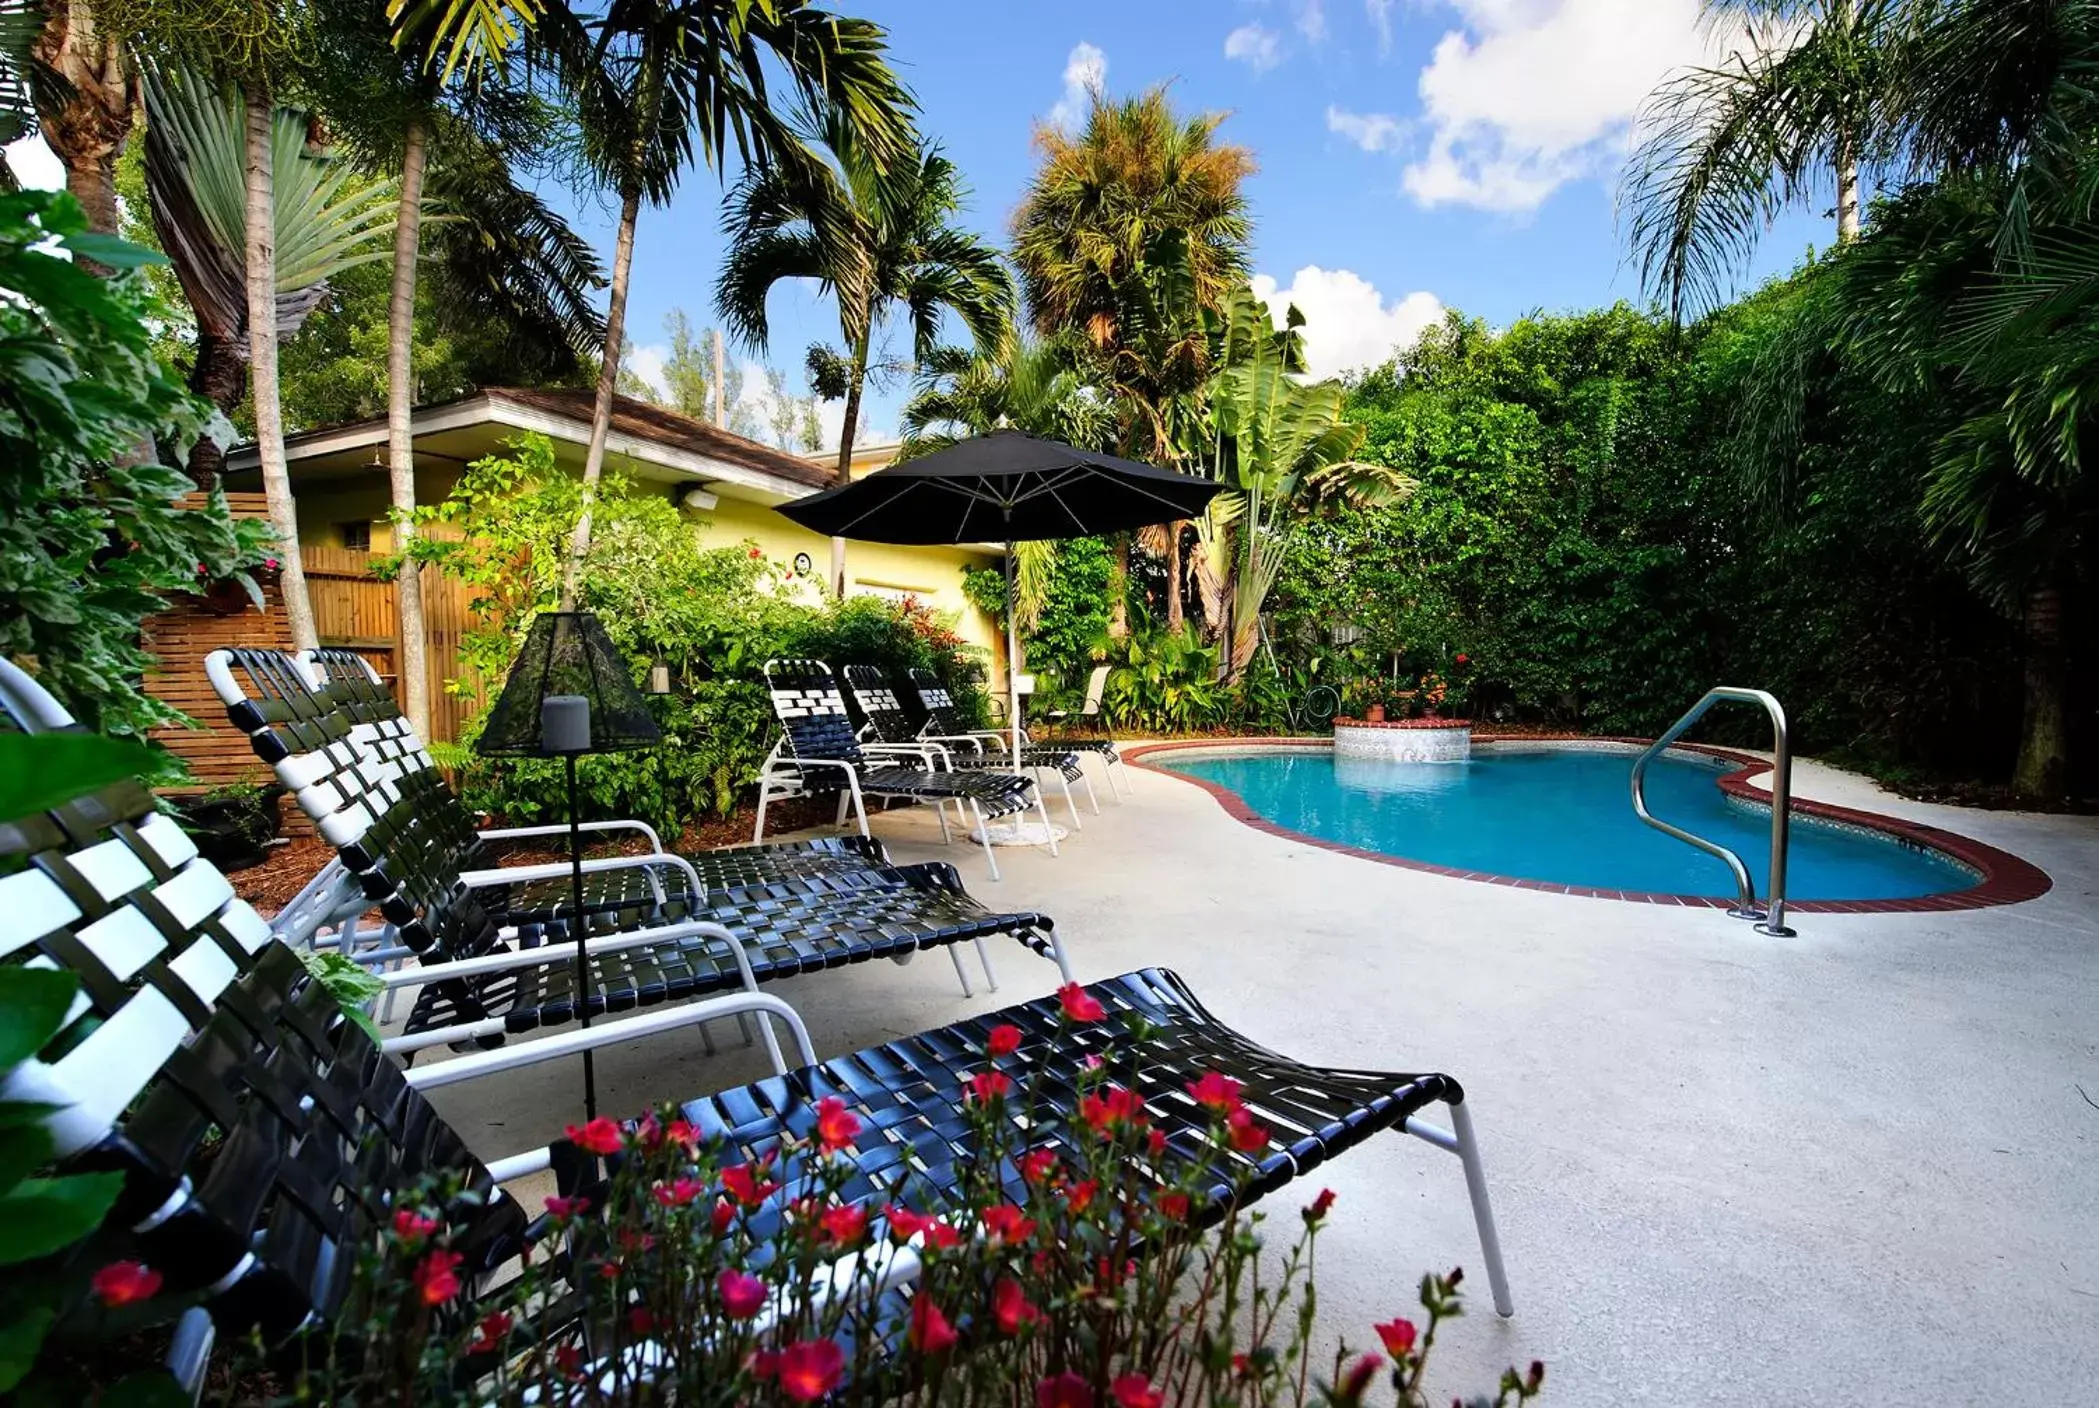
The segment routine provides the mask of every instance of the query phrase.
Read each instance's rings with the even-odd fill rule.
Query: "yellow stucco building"
[[[829,540],[800,527],[775,511],[776,506],[829,486],[836,455],[794,456],[654,404],[623,397],[615,405],[605,464],[645,488],[656,485],[678,504],[702,542],[715,547],[750,541],[792,574],[784,589],[819,596],[829,561]],[[419,407],[413,420],[418,502],[441,501],[467,464],[525,433],[543,434],[553,443],[558,464],[580,473],[589,437],[593,394],[587,390],[489,388],[452,401]],[[303,546],[383,552],[390,551],[385,420],[378,418],[290,435],[285,445]],[[847,592],[915,598],[953,619],[964,639],[988,652],[993,681],[1004,679],[1003,643],[993,621],[971,605],[961,588],[964,565],[996,565],[1000,553],[993,546],[909,547],[854,542],[846,549]],[[258,461],[251,445],[228,455],[228,488],[260,488]],[[855,476],[886,464],[897,447],[881,443],[854,453]]]

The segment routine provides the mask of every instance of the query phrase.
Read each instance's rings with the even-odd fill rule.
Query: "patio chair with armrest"
[[[784,731],[761,770],[758,812],[753,839],[762,840],[769,803],[780,798],[837,792],[839,824],[851,809],[862,835],[868,835],[867,798],[933,805],[945,842],[951,838],[945,808],[951,802],[985,852],[990,879],[1001,878],[986,821],[1035,809],[1043,824],[1052,856],[1059,852],[1039,788],[1028,777],[1006,772],[955,772],[936,767],[937,751],[929,745],[863,745],[857,736],[831,668],[823,662],[809,659],[772,659],[764,667],[775,713]]]
[[[990,739],[989,747],[1010,746],[1010,735],[1005,731],[971,729],[961,717],[948,690],[931,671],[914,667],[907,676],[927,717],[925,734],[935,737],[954,736]],[[1024,726],[1019,735],[1024,752],[1039,747],[1046,751],[1099,757],[1112,794],[1120,801],[1121,792],[1128,784],[1115,740],[1103,736],[1058,737],[1042,745],[1033,744]],[[1089,713],[1098,713],[1100,699],[1096,684],[1106,679],[1107,667],[1098,667],[1089,683]]]
[[[295,794],[392,929],[398,948],[384,953],[446,966],[447,981],[422,985],[401,1034],[387,1040],[388,1050],[404,1052],[467,1038],[488,1042],[577,1019],[585,1009],[572,955],[577,917],[561,908],[517,909],[516,885],[567,879],[568,865],[472,869],[483,853],[470,816],[433,767],[378,763],[351,740],[357,722],[338,694],[299,697],[301,675],[269,660],[219,661],[214,680],[274,678],[272,690],[229,710],[262,757],[302,780]],[[589,1013],[594,1016],[672,1002],[880,957],[905,963],[923,949],[947,948],[965,996],[972,990],[955,945],[972,943],[995,989],[985,938],[1004,933],[1069,972],[1052,920],[1037,913],[992,913],[967,894],[952,866],[868,864],[877,851],[843,845],[759,847],[687,857],[669,853],[586,861],[586,880],[621,866],[677,876],[601,896],[582,918],[590,935]],[[490,957],[516,951],[530,955],[522,963]]]
[[[405,1193],[435,1174],[455,1177],[466,1194],[449,1210],[468,1307],[542,1231],[501,1184],[551,1169],[564,1195],[585,1187],[596,1165],[564,1142],[484,1162],[428,1103],[424,1092],[709,1020],[749,1014],[787,1027],[797,1064],[776,1077],[691,1100],[683,1110],[705,1136],[725,1139],[730,1157],[762,1155],[809,1131],[820,1099],[835,1094],[867,1117],[847,1157],[857,1170],[846,1196],[873,1211],[892,1199],[935,1211],[960,1192],[968,1123],[963,1094],[995,1024],[1014,1024],[1024,1035],[1011,1067],[1039,1073],[1029,1113],[1035,1143],[1077,1124],[1078,1073],[1096,1057],[1143,1097],[1170,1150],[1191,1151],[1206,1135],[1208,1116],[1181,1092],[1187,1078],[1212,1070],[1240,1081],[1245,1104],[1277,1137],[1260,1154],[1233,1154],[1242,1185],[1213,1187],[1200,1214],[1217,1217],[1226,1197],[1259,1198],[1376,1133],[1399,1129],[1460,1156],[1497,1309],[1512,1311],[1475,1136],[1463,1090],[1449,1076],[1318,1069],[1263,1050],[1214,1019],[1171,972],[1147,969],[1088,986],[1109,1020],[1078,1028],[1062,1021],[1056,995],[819,1062],[791,1006],[748,991],[405,1071],[387,1056],[152,803],[144,788],[127,781],[36,816],[0,823],[0,955],[72,970],[82,985],[68,1028],[10,1074],[1,1098],[41,1103],[62,1171],[116,1171],[124,1184],[96,1254],[140,1260],[163,1275],[165,1295],[197,1297],[177,1328],[169,1364],[194,1392],[216,1337],[259,1333],[271,1345],[343,1310],[358,1260]],[[788,1179],[756,1217],[762,1228],[786,1216],[793,1183]],[[1448,1130],[1420,1118],[1436,1102],[1450,1109]],[[884,1294],[908,1300],[905,1279]]]
[[[923,730],[905,711],[896,690],[878,667],[850,663],[840,670],[855,705],[866,721],[862,731],[863,746],[869,746],[867,735],[871,734],[876,745],[925,751],[936,766],[952,770],[1013,772],[1010,748],[989,746],[980,734],[935,734]],[[1069,784],[1078,780],[1085,789],[1096,815],[1099,810],[1076,753],[1054,748],[1025,747],[1020,754],[1020,770],[1034,774],[1039,785],[1044,773],[1057,777],[1075,830],[1084,828]]]

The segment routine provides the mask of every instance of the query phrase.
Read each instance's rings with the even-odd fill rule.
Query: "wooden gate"
[[[370,553],[335,548],[307,547],[301,550],[320,643],[354,650],[369,661],[399,699],[399,664],[396,658],[397,604],[394,585],[375,576]],[[433,741],[456,741],[461,726],[481,705],[478,683],[472,694],[453,694],[446,689],[446,681],[461,676],[461,639],[471,620],[468,587],[427,564],[421,571]]]

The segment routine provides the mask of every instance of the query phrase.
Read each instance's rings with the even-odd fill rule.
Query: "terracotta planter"
[[[224,578],[211,582],[196,598],[205,611],[218,616],[230,617],[242,614],[254,605],[244,586],[233,578]]]
[[[1375,723],[1386,721],[1386,707],[1381,703],[1368,705],[1365,711],[1365,721]]]

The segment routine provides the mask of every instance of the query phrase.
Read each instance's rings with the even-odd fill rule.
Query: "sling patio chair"
[[[279,692],[230,712],[262,756],[304,783],[294,792],[388,927],[392,946],[360,958],[438,963],[452,977],[420,986],[402,1032],[385,1041],[389,1052],[471,1040],[486,1043],[580,1018],[687,999],[880,957],[906,963],[922,949],[946,948],[965,996],[973,991],[956,945],[972,943],[994,990],[998,986],[983,939],[1003,933],[1070,973],[1053,921],[1039,913],[993,913],[968,895],[952,865],[874,866],[854,847],[828,857],[821,848],[779,847],[796,869],[783,872],[764,848],[744,848],[719,862],[665,852],[584,862],[586,867],[640,866],[680,876],[675,887],[643,885],[582,915],[591,955],[585,1003],[573,953],[575,915],[508,907],[512,885],[569,876],[568,864],[472,870],[480,842],[465,809],[433,767],[375,766],[350,739],[353,724],[345,708],[296,694],[301,674],[281,675]],[[532,954],[530,963],[489,961],[485,972],[471,963],[516,952]],[[240,668],[250,677],[277,666],[251,659]],[[214,678],[234,679],[233,662],[217,661]],[[756,851],[763,864],[754,874],[742,870]]]
[[[908,672],[908,681],[916,692],[926,719],[924,734],[929,737],[982,738],[993,752],[1003,745],[1010,750],[1011,739],[1007,731],[970,729],[957,711],[950,692],[931,671],[916,666]],[[1024,758],[1030,750],[1095,756],[1101,760],[1103,773],[1119,803],[1122,791],[1129,785],[1115,739],[1102,736],[1057,737],[1040,746],[1032,743],[1025,727],[1019,731]],[[1087,714],[1098,715],[1108,666],[1097,667],[1088,681]]]
[[[168,1367],[195,1393],[217,1338],[257,1335],[274,1347],[344,1311],[355,1268],[407,1195],[425,1196],[431,1178],[449,1178],[461,1193],[447,1209],[466,1313],[548,1229],[503,1189],[506,1182],[551,1170],[563,1197],[596,1186],[597,1160],[564,1141],[497,1160],[480,1159],[432,1107],[425,1092],[706,1021],[747,1016],[786,1027],[798,1064],[773,1077],[691,1100],[681,1108],[704,1139],[724,1141],[724,1162],[762,1158],[807,1137],[827,1096],[866,1116],[844,1156],[853,1171],[844,1197],[873,1213],[892,1201],[935,1212],[959,1198],[970,1156],[968,1091],[996,1025],[1018,1027],[1022,1044],[1000,1062],[1033,1076],[1031,1100],[1008,1115],[1053,1150],[1079,1128],[1080,1073],[1097,1061],[1137,1094],[1173,1155],[1186,1156],[1208,1139],[1209,1117],[1183,1090],[1189,1078],[1212,1071],[1240,1082],[1243,1104],[1275,1137],[1259,1152],[1235,1153],[1195,1216],[1218,1217],[1226,1200],[1256,1200],[1383,1130],[1403,1131],[1460,1157],[1497,1310],[1512,1311],[1470,1110],[1458,1082],[1440,1074],[1388,1074],[1307,1066],[1258,1047],[1212,1017],[1173,973],[1148,968],[1085,987],[1104,1020],[1076,1027],[1061,1016],[1069,991],[819,1062],[798,1014],[780,999],[747,991],[407,1070],[389,1058],[132,780],[29,817],[0,821],[0,956],[75,972],[80,992],[60,1031],[8,1074],[0,1098],[38,1103],[61,1172],[116,1172],[123,1190],[95,1243],[95,1255],[152,1266],[167,1298],[194,1298],[174,1332]],[[914,1261],[900,1252],[879,1288],[886,1301],[908,1306]],[[785,1177],[752,1219],[759,1236],[788,1216],[793,1179]],[[1448,1129],[1421,1118],[1437,1102],[1450,1110]],[[1000,1170],[1017,1191],[1019,1169]]]
[[[951,803],[984,849],[990,879],[1001,879],[987,821],[1035,809],[1042,823],[1051,855],[1059,853],[1041,793],[1031,778],[1008,772],[953,772],[936,767],[934,750],[928,745],[863,744],[857,736],[830,666],[812,659],[772,659],[763,666],[773,706],[784,732],[762,767],[754,841],[762,840],[768,806],[773,800],[834,791],[839,795],[837,821],[842,825],[850,807],[862,835],[869,835],[866,798],[932,804],[938,817],[944,844],[952,841],[945,807]]]
[[[1014,772],[1010,749],[986,745],[984,738],[974,733],[930,733],[907,714],[897,692],[877,666],[848,663],[840,672],[855,706],[866,721],[862,733],[864,747],[870,733],[875,743],[896,748],[924,750],[934,765],[950,770]],[[1055,748],[1023,747],[1019,769],[1033,773],[1039,782],[1044,772],[1057,776],[1075,830],[1084,828],[1069,784],[1076,780],[1084,787],[1096,815],[1100,811],[1076,753]]]

